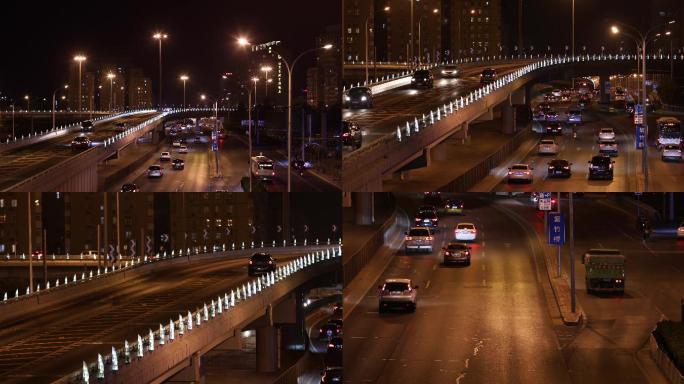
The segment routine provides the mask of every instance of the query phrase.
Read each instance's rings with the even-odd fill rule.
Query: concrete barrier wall
[[[146,275],[161,268],[171,268],[215,261],[236,259],[249,257],[253,253],[260,250],[265,250],[273,254],[292,253],[303,253],[326,249],[330,246],[313,246],[311,247],[294,247],[254,249],[212,253],[178,257],[148,263],[111,273],[105,274],[88,279],[38,292],[32,295],[25,296],[5,302],[0,301],[0,324],[14,321],[38,311],[57,308],[66,305],[89,295],[97,294],[110,289],[121,283]]]
[[[361,271],[377,252],[384,244],[387,237],[387,231],[395,225],[397,221],[397,211],[395,210],[392,214],[366,243],[357,251],[355,253],[348,256],[344,253],[343,260],[343,277],[345,285],[352,281],[355,276]]]
[[[667,354],[660,347],[654,336],[651,333],[649,340],[649,347],[653,358],[663,374],[667,377],[671,384],[684,384],[684,376],[677,368]]]

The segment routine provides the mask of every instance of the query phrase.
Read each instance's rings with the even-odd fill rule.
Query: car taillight
[[[271,260],[269,260],[268,264],[273,264],[273,261]]]
[[[250,265],[254,263],[253,262],[251,259],[249,262]]]
[[[470,252],[469,251],[465,251],[464,255],[465,254],[467,256],[471,255],[470,254]]]
[[[436,221],[439,219],[437,218],[432,218],[432,221]]]
[[[565,169],[569,169],[571,167],[567,166],[562,167]]]
[[[511,175],[513,172],[512,171],[508,171],[508,175]]]
[[[407,241],[411,241],[412,239],[412,237],[410,236],[406,236],[405,239]]]
[[[349,135],[349,133],[345,133],[347,132],[343,133],[342,137],[343,136],[344,137],[348,137]]]
[[[448,256],[450,256],[450,252],[449,251],[445,251],[445,255]]]
[[[434,237],[431,236],[427,237],[428,242],[429,241],[432,241],[434,239],[432,238]]]

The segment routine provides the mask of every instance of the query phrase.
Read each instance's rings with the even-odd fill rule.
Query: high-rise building
[[[99,109],[104,111],[111,110],[122,110],[128,105],[126,101],[126,90],[128,89],[127,78],[127,74],[124,68],[116,66],[104,66],[99,74],[99,88]],[[115,76],[110,80],[109,76],[111,74]]]
[[[451,6],[451,34],[452,38],[449,47],[442,47],[453,59],[460,57],[458,56],[489,55],[498,54],[503,48],[501,42],[502,5],[500,0],[476,0],[472,1],[452,1]]]
[[[85,111],[94,110],[95,106],[96,85],[95,74],[82,68],[81,79],[81,84],[79,85],[79,80],[78,65],[73,65],[69,72],[68,81],[69,86],[67,92],[68,105],[70,110],[79,110],[79,86],[81,91],[81,109]]]
[[[128,102],[127,106],[133,108],[148,108],[152,106],[151,78],[145,76],[143,70],[140,68],[133,68],[129,70],[128,85]]]
[[[369,60],[372,60],[372,54],[374,51],[374,46],[372,32],[372,28],[374,21],[375,4],[378,0],[345,0],[344,4],[343,27],[343,54],[345,62],[353,62],[364,61],[366,56],[366,29],[368,26],[368,44]]]
[[[331,43],[334,47],[329,50],[319,50],[317,56],[316,67],[312,68],[307,71],[307,103],[313,107],[323,109],[339,104],[341,92],[340,87],[340,60],[339,62],[340,51],[339,47],[340,33],[339,27],[328,27],[323,35],[316,38],[316,46],[321,47]]]

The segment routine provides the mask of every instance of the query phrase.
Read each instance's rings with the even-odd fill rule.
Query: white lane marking
[[[427,280],[429,281],[426,283],[425,289],[428,289],[431,283],[431,280]]]
[[[482,285],[485,286],[486,286],[486,279],[483,279],[482,281]]]
[[[485,247],[486,244],[484,240],[482,242],[482,247]]]
[[[435,270],[437,269],[438,265],[439,264],[435,264],[435,266],[434,264],[432,269]]]
[[[482,270],[485,271],[486,269],[486,267],[483,263],[482,268]]]
[[[456,382],[458,384],[460,384],[460,380],[464,378],[466,375],[466,373],[462,373],[457,377]]]
[[[485,252],[486,251],[482,250],[481,255],[482,258],[486,257],[485,256]]]
[[[471,359],[467,358],[465,361],[465,368],[469,368],[469,360]]]

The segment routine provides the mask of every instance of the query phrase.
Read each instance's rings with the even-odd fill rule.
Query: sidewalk
[[[502,133],[501,124],[501,118],[469,125],[470,136],[468,140],[449,138],[432,150],[433,163],[428,167],[410,170],[404,173],[404,180],[395,179],[383,181],[383,189],[387,191],[437,191],[462,175],[498,150],[516,135]]]

